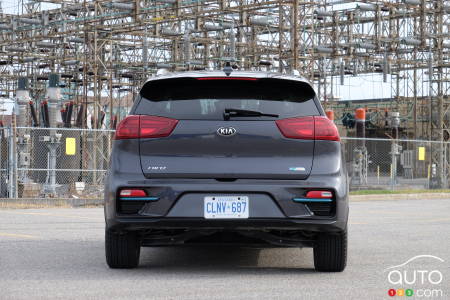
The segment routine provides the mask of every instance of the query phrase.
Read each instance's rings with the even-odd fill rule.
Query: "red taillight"
[[[119,123],[118,127],[116,131],[115,139],[126,139],[145,138],[149,138],[166,137],[170,135],[174,129],[178,122],[178,120],[163,117],[142,115],[140,116],[136,115],[132,115],[127,117]]]
[[[340,141],[339,134],[337,128],[334,123],[327,118],[323,116],[309,116],[307,117],[302,117],[292,118],[277,120],[276,123],[279,129],[284,136],[288,138],[299,139],[306,139],[325,140]]]
[[[328,191],[308,191],[306,195],[306,198],[324,199],[328,199],[333,197],[332,192]]]
[[[340,141],[339,133],[337,128],[336,126],[331,120],[324,116],[316,116],[314,117],[315,123],[315,139],[320,140],[325,140]]]
[[[174,129],[178,122],[178,120],[163,117],[151,116],[140,116],[140,138],[147,138],[166,137],[170,135]]]
[[[314,117],[299,117],[297,118],[292,118],[277,120],[276,123],[279,129],[284,136],[288,138],[301,139],[314,139]]]
[[[139,189],[125,189],[120,191],[120,197],[143,197],[147,196],[145,190]]]
[[[119,123],[115,134],[115,138],[116,140],[121,139],[130,139],[139,138],[139,116],[135,115],[130,115],[124,119]]]

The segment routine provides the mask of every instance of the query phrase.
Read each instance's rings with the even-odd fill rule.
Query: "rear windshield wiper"
[[[228,120],[232,117],[257,117],[261,116],[274,117],[276,118],[280,116],[279,115],[275,114],[270,114],[264,113],[257,111],[247,110],[228,108],[226,108],[223,114],[224,120]]]

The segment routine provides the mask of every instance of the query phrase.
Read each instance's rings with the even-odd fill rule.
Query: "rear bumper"
[[[113,230],[122,231],[139,231],[155,229],[167,229],[237,231],[292,230],[311,232],[341,232],[346,229],[348,217],[348,188],[345,175],[333,176],[312,176],[307,180],[239,180],[235,182],[219,182],[212,180],[185,179],[181,180],[169,179],[129,181],[120,181],[117,177],[113,178],[109,177],[108,183],[105,189],[105,213],[106,227]],[[256,212],[247,219],[234,219],[230,220],[218,219],[211,220],[203,218],[201,204],[204,195],[220,195],[223,194],[257,195],[263,204],[263,198],[269,198],[274,206],[264,205]],[[117,211],[117,190],[129,187],[138,187],[147,189],[158,194],[159,200],[151,204],[144,214],[136,215],[126,215]],[[292,199],[297,196],[299,192],[314,188],[334,190],[335,212],[333,216],[316,216],[306,214],[303,204],[295,203]],[[189,204],[197,208],[193,210],[188,208]],[[196,195],[198,199],[186,197]],[[177,205],[185,201],[183,206]],[[186,214],[175,213],[180,211]],[[278,211],[275,215],[274,210]]]
[[[212,230],[235,231],[284,230],[292,230],[312,232],[340,232],[344,231],[347,225],[347,220],[325,219],[299,219],[283,218],[232,220],[209,220],[202,218],[159,218],[127,217],[119,216],[108,221],[108,228],[119,231],[135,231],[153,229],[175,229],[198,230]]]

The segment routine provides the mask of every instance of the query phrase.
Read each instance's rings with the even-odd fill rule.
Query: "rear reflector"
[[[334,200],[331,199],[329,199],[323,198],[325,199],[319,198],[293,198],[294,203],[295,202],[302,203],[308,203],[306,204],[315,203],[330,203]]]
[[[178,122],[178,120],[163,117],[142,115],[130,115],[120,122],[117,128],[115,136],[115,140],[124,139],[147,138],[151,138],[166,137],[170,135],[176,126]]]
[[[144,197],[147,195],[145,191],[146,190],[138,189],[125,189],[120,191],[120,197]]]
[[[120,198],[121,202],[123,201],[128,202],[135,203],[138,201],[140,202],[157,201],[159,200],[159,197],[147,196],[147,194],[145,190],[139,189],[125,189],[120,191]],[[122,210],[125,212],[129,212],[129,213],[134,211],[135,213],[142,207],[137,204],[129,204],[133,207],[126,207],[121,204],[122,206]]]
[[[306,198],[326,199],[332,198],[332,192],[328,191],[308,191],[306,195]]]
[[[331,203],[333,200],[333,193],[330,191],[312,190],[307,192],[305,197],[294,198],[292,199],[294,202],[305,203]]]
[[[255,81],[259,80],[257,78],[241,77],[201,77],[199,78],[195,78],[198,80],[233,80],[250,81]]]
[[[302,117],[292,118],[277,120],[276,123],[278,127],[281,132],[286,138],[301,139],[321,140],[325,140],[340,141],[339,134],[337,128],[334,123],[324,116],[310,116],[306,117]]]

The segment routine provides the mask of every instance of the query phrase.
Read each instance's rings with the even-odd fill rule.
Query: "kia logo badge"
[[[221,127],[217,130],[217,134],[221,136],[232,136],[236,134],[236,129],[232,127]]]

